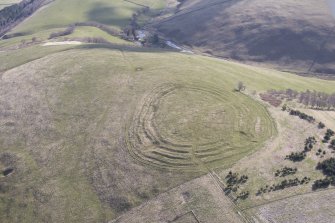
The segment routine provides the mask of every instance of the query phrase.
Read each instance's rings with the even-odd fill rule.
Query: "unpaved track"
[[[59,42],[48,42],[41,45],[44,46],[52,46],[67,45],[79,45],[83,43],[79,41],[61,41]]]

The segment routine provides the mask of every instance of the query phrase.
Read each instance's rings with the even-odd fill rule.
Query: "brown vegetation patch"
[[[273,106],[276,107],[280,106],[282,102],[281,100],[277,98],[273,95],[269,93],[261,93],[260,96],[262,100],[267,102]]]

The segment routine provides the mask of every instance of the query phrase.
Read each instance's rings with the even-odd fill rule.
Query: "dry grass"
[[[334,190],[326,190],[315,193],[302,195],[279,201],[278,201],[259,207],[253,209],[259,221],[266,223],[274,222],[281,223],[293,222],[300,223],[313,223],[317,222],[322,223],[335,223],[334,216],[335,215],[334,208],[334,202],[335,194]]]
[[[228,198],[224,196],[222,190],[214,183],[212,178],[208,175],[198,178],[183,184],[165,193],[164,193],[127,213],[116,220],[109,223],[131,223],[154,222],[165,222],[178,223],[185,222],[189,223],[208,222],[218,223],[227,222],[232,222],[237,223],[242,222],[237,214]]]
[[[213,114],[214,119],[219,120],[217,102],[226,97],[225,101],[219,106],[241,108],[240,113],[232,113],[235,123],[243,127],[244,123],[253,123],[245,129],[255,134],[265,126],[264,107],[251,99],[232,91],[239,79],[244,81],[248,89],[261,91],[270,88],[291,87],[298,90],[308,88],[331,90],[334,82],[297,77],[293,75],[255,68],[204,57],[126,47],[117,50],[103,45],[89,45],[53,54],[49,53],[65,48],[45,47],[33,47],[6,53],[1,59],[3,68],[17,67],[3,73],[0,82],[0,154],[9,153],[18,158],[18,171],[7,177],[0,179],[0,183],[10,190],[0,194],[1,199],[0,212],[3,222],[19,221],[23,219],[33,222],[100,222],[112,220],[126,212],[150,200],[167,191],[201,175],[203,171],[185,171],[156,168],[137,162],[129,153],[126,143],[127,126],[132,123],[135,110],[144,106],[142,101],[152,90],[165,83],[181,84],[222,93],[217,96],[208,93],[192,91],[178,92],[171,98],[164,98],[156,114],[165,138],[193,140],[215,139],[211,132],[218,134],[228,130],[221,126],[206,130],[201,123],[209,121],[213,125],[213,119],[206,114]],[[224,217],[235,219],[223,195],[218,195],[218,189],[213,190],[213,181],[192,181],[187,185],[193,188],[195,201],[182,211],[174,213],[174,209],[165,213],[166,219],[172,219],[193,210],[197,218],[220,222]],[[184,130],[179,134],[173,135],[168,126],[184,117],[193,116],[192,112],[202,112],[196,120],[188,119],[189,125],[178,125],[178,130]],[[303,120],[297,119],[298,125],[283,136],[282,140],[294,132],[297,144],[302,143],[299,138],[315,129],[308,127],[297,131],[299,126],[307,125]],[[267,168],[255,155],[250,161],[249,168],[257,176],[257,166]],[[167,204],[181,201],[180,194],[167,200]],[[31,62],[35,54],[40,55],[49,55]],[[232,134],[232,140],[239,141],[240,133]],[[196,105],[197,100],[207,106]],[[167,112],[167,121],[163,116],[163,112]],[[188,105],[186,109],[182,110],[183,103]],[[260,128],[256,122],[261,117]],[[247,112],[253,115],[245,119]],[[182,103],[174,104],[175,99]],[[145,219],[150,216],[143,213]],[[235,110],[231,108],[226,114]],[[296,148],[288,148],[288,152]],[[269,152],[267,159],[271,161]],[[200,193],[196,192],[200,186]]]
[[[249,191],[251,195],[247,200],[239,201],[239,207],[247,211],[251,216],[255,215],[260,222],[316,222],[316,218],[322,222],[331,222],[332,218],[328,211],[321,207],[315,210],[312,209],[322,203],[329,204],[329,202],[326,198],[326,191],[324,196],[317,196],[318,192],[314,195],[304,195],[312,192],[312,182],[317,179],[323,178],[323,174],[315,169],[317,163],[323,160],[333,156],[332,150],[327,148],[321,141],[324,135],[325,131],[317,128],[317,122],[312,124],[298,118],[290,116],[287,112],[284,112],[279,108],[270,107],[270,112],[277,122],[278,136],[266,144],[265,147],[251,155],[242,159],[232,167],[232,171],[242,173],[249,176],[249,180],[246,185],[241,186],[241,190],[245,190]],[[284,179],[293,179],[297,177],[301,179],[306,176],[312,178],[311,183],[273,192],[265,193],[259,196],[255,195],[258,189],[265,186],[280,182]],[[286,155],[295,152],[303,151],[305,139],[310,136],[315,136],[318,142],[314,147],[312,151],[308,153],[306,159],[301,162],[294,163],[284,159]],[[295,175],[284,177],[275,177],[275,171],[286,166],[291,167],[295,167],[299,170]],[[319,156],[315,155],[319,148],[326,151],[326,155]],[[228,170],[224,170],[220,175],[222,179],[226,176]],[[324,123],[328,123],[332,120],[328,119]],[[317,120],[322,116],[316,116]],[[310,198],[314,202],[308,201]],[[315,111],[314,115],[318,114]]]
[[[322,122],[326,125],[327,128],[330,128],[335,130],[335,111],[323,111],[319,110],[305,109],[300,109],[305,113],[314,117],[318,120]]]

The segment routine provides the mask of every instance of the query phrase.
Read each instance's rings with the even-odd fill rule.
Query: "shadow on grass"
[[[6,40],[4,39],[8,39],[18,37],[30,35],[33,33],[31,32],[16,32],[18,33],[13,33],[4,35],[2,38],[2,39]]]
[[[71,49],[84,49],[82,50],[89,49],[102,49],[119,50],[129,52],[133,52],[152,53],[160,53],[179,52],[173,49],[161,48],[156,48],[152,47],[152,48],[147,47],[133,46],[118,44],[109,43],[107,44],[85,44],[76,46],[73,48]]]
[[[129,23],[131,19],[131,15],[129,15],[128,19],[126,15],[124,15],[124,16],[120,14],[120,12],[117,7],[111,7],[106,4],[100,3],[96,3],[92,8],[87,14],[89,21],[95,21],[103,24],[110,25],[116,25],[121,27],[125,26]],[[131,10],[135,12],[136,8],[132,7],[127,7]],[[125,7],[122,7],[123,11]]]

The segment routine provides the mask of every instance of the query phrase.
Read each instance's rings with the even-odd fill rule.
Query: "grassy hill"
[[[269,0],[265,1],[259,0],[220,1],[214,0],[207,1],[197,0],[184,0],[179,6],[175,14],[158,22],[154,26],[163,34],[179,43],[191,46],[198,51],[213,55],[247,62],[260,63],[264,66],[268,65],[284,70],[289,70],[301,73],[313,73],[335,74],[334,62],[335,58],[335,46],[333,29],[335,22],[330,6],[326,0],[320,1],[317,8],[314,1],[309,0],[297,1],[275,1]]]
[[[26,33],[33,33],[55,28],[62,28],[77,22],[81,22],[94,21],[117,28],[121,28],[129,24],[132,14],[144,7],[131,2],[120,0],[113,1],[105,0],[86,1],[74,0],[69,1],[63,0],[56,0],[48,5],[26,21],[17,26],[13,32]],[[165,4],[163,0],[154,1],[146,0],[141,0],[136,2],[136,3],[150,6],[152,10],[163,8]],[[42,18],[49,18],[47,19],[40,19]]]
[[[271,181],[272,170],[288,162],[284,160],[277,162],[279,155],[292,150],[301,146],[307,134],[321,134],[317,128],[298,119],[292,119],[278,108],[271,107],[258,99],[258,93],[271,89],[314,90],[329,93],[334,91],[335,82],[298,76],[290,73],[232,62],[194,54],[186,54],[159,48],[145,48],[112,36],[94,27],[79,27],[69,36],[48,40],[50,33],[76,22],[93,20],[120,29],[129,22],[132,13],[140,6],[126,1],[98,1],[56,0],[38,12],[11,32],[26,33],[22,36],[0,41],[0,214],[2,222],[191,222],[221,222],[226,219],[236,222],[247,222],[239,206],[248,208],[267,200],[282,198],[286,192],[263,199],[251,195],[251,199],[241,204],[234,204],[223,192],[221,184],[228,169],[233,168],[249,174],[255,184],[246,185],[253,190],[266,180]],[[65,38],[102,37],[109,40],[110,44],[44,45],[50,42],[66,43]],[[302,174],[313,170],[317,159],[313,156],[306,165],[300,166]],[[110,10],[89,18],[91,11],[101,4],[107,4],[102,10]],[[162,1],[136,1],[158,9],[164,5]],[[334,115],[330,112],[318,117],[325,122],[331,121]],[[235,91],[236,85],[241,80],[247,88],[244,92]],[[310,185],[305,185],[301,191],[310,191]],[[313,173],[313,179],[322,174]]]

